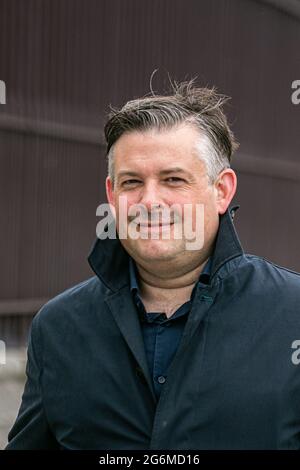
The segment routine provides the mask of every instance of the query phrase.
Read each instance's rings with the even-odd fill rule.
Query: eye
[[[181,178],[177,177],[170,177],[166,179],[167,181],[171,183],[183,182],[185,181]]]
[[[126,185],[128,186],[136,184],[140,182],[139,180],[134,179],[130,179],[125,181],[121,184],[124,186],[125,185],[126,187]]]

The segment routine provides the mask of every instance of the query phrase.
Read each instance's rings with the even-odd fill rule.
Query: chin
[[[134,250],[141,258],[149,260],[172,260],[178,253],[182,251],[179,246],[175,246],[169,243],[169,240],[154,240],[148,239],[150,240],[139,240],[138,247],[135,240]]]

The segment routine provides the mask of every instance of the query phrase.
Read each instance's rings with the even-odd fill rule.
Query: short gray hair
[[[115,142],[120,138],[123,133],[133,131],[141,131],[153,129],[162,130],[170,129],[179,124],[191,124],[199,130],[199,140],[196,145],[201,160],[205,163],[209,180],[212,184],[223,169],[230,167],[231,157],[239,145],[230,129],[222,107],[230,98],[224,95],[218,94],[215,88],[201,88],[194,86],[195,79],[191,80],[179,83],[171,83],[172,89],[172,94],[166,95],[152,95],[129,101],[120,109],[112,109],[104,129],[107,145],[108,173],[114,185],[114,160],[113,151]]]

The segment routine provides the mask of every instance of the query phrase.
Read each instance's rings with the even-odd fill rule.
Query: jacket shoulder
[[[292,297],[300,300],[300,273],[285,267],[279,265],[261,256],[247,254],[244,256],[246,264],[253,272],[262,287],[264,292],[267,290],[274,290],[278,295],[282,295],[286,300],[288,295],[292,295]]]
[[[280,265],[264,257],[252,254],[244,254],[245,258],[248,262],[253,264],[262,269],[271,271],[289,279],[295,279],[296,283],[300,281],[300,273],[286,267]]]
[[[93,308],[94,304],[104,298],[106,294],[109,290],[102,283],[97,276],[93,276],[69,288],[55,296],[45,303],[34,317],[33,322],[40,325],[51,323],[57,320],[61,322],[70,320],[70,317],[76,318],[88,313]]]

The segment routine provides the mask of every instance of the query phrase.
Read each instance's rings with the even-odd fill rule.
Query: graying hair
[[[194,86],[195,79],[186,82],[178,83],[172,83],[172,94],[166,96],[153,94],[149,96],[129,101],[120,109],[112,109],[104,129],[107,146],[108,172],[113,184],[115,179],[114,168],[114,145],[123,133],[138,130],[142,131],[155,129],[160,130],[166,130],[181,124],[190,124],[199,130],[199,139],[195,146],[200,159],[206,164],[207,175],[211,184],[215,181],[219,173],[224,169],[230,167],[231,157],[239,145],[229,127],[226,116],[223,111],[223,105],[231,98],[217,93],[215,88],[201,88]]]

